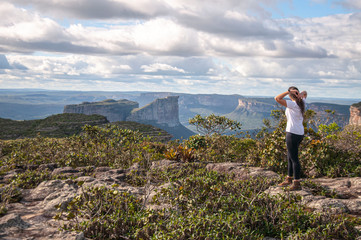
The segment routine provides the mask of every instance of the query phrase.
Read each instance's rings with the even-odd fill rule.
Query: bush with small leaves
[[[96,188],[90,188],[84,189],[83,193],[74,198],[68,205],[66,212],[60,212],[54,219],[64,219],[68,221],[62,228],[69,230],[82,231],[86,237],[93,239],[127,239],[131,237],[138,228],[143,226],[144,224],[141,219],[145,213],[141,201],[126,192],[121,192],[115,189],[108,189],[104,187],[100,187]]]
[[[0,188],[0,216],[5,215],[7,212],[7,205],[10,203],[19,202],[22,198],[22,194],[19,188],[12,184],[11,184],[1,187]]]
[[[191,119],[189,119],[189,124],[195,126],[198,132],[202,134],[209,135],[216,133],[221,135],[228,132],[237,131],[241,129],[241,123],[235,121],[223,116],[217,116],[214,114],[204,117],[198,114],[199,115],[197,115]]]
[[[244,161],[248,157],[249,153],[254,151],[256,147],[256,141],[252,139],[246,138],[239,138],[233,135],[229,136],[225,135],[214,134],[210,136],[205,136],[194,138],[189,139],[184,141],[184,144],[189,147],[194,145],[195,142],[201,142],[201,148],[199,144],[198,147],[194,148],[194,153],[199,161],[210,162],[235,162]]]
[[[207,146],[207,141],[205,136],[201,135],[192,135],[194,136],[190,136],[189,139],[186,140],[185,143],[189,148],[192,148],[197,150],[199,149],[206,148]]]
[[[56,163],[59,167],[68,166],[74,167],[89,166],[108,166],[116,168],[127,168],[134,164],[134,162],[138,162],[142,165],[147,165],[147,162],[161,159],[166,147],[161,143],[154,143],[148,138],[136,131],[126,130],[114,125],[108,125],[104,128],[95,126],[91,126],[85,125],[83,135],[75,136],[60,139],[46,138],[40,137],[28,139],[22,139],[11,141],[0,141],[1,151],[0,160],[3,165],[7,167],[7,171],[12,169],[19,165],[37,165],[51,163]]]
[[[51,171],[47,170],[40,171],[36,170],[28,170],[22,173],[19,173],[12,178],[11,180],[12,184],[13,184],[18,187],[24,189],[29,189],[36,188],[41,182],[52,179]]]

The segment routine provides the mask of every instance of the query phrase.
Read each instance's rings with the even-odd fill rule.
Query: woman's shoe
[[[280,187],[282,187],[287,186],[292,184],[293,177],[291,177],[287,176],[284,182],[283,182],[277,185]]]
[[[302,188],[299,180],[293,180],[293,183],[291,187],[290,185],[289,191],[293,191],[302,190]]]

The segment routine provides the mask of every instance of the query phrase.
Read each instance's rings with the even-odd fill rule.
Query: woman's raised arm
[[[289,94],[288,90],[287,92],[282,93],[278,95],[274,98],[276,102],[277,102],[286,107],[287,107],[287,104],[285,99],[284,101],[284,97],[288,95]]]

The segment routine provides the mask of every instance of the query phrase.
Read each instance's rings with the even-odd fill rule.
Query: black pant
[[[294,174],[294,179],[300,179],[301,168],[298,156],[298,149],[300,144],[303,139],[303,135],[292,134],[292,133],[287,132],[286,135],[287,152],[288,164],[288,176],[292,177]]]

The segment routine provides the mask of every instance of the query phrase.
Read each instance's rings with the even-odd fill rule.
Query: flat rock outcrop
[[[253,178],[258,177],[265,177],[274,179],[279,178],[278,174],[272,171],[263,168],[257,167],[248,167],[243,165],[239,163],[231,163],[228,162],[224,163],[211,163],[206,166],[206,169],[210,171],[215,171],[220,173],[229,174],[233,174],[236,180],[237,179],[247,179],[253,177]]]
[[[345,213],[357,216],[361,215],[361,177],[356,177],[354,178],[322,178],[312,179],[312,181],[319,184],[323,187],[333,192],[333,198],[329,197],[317,195],[313,194],[313,190],[305,186],[299,191],[295,191],[290,194],[295,194],[300,195],[302,199],[301,203],[307,207],[315,211],[320,212],[325,212],[338,214]],[[275,186],[270,188],[265,192],[271,195],[276,195],[280,194],[282,195],[290,193],[284,189],[280,187]]]

